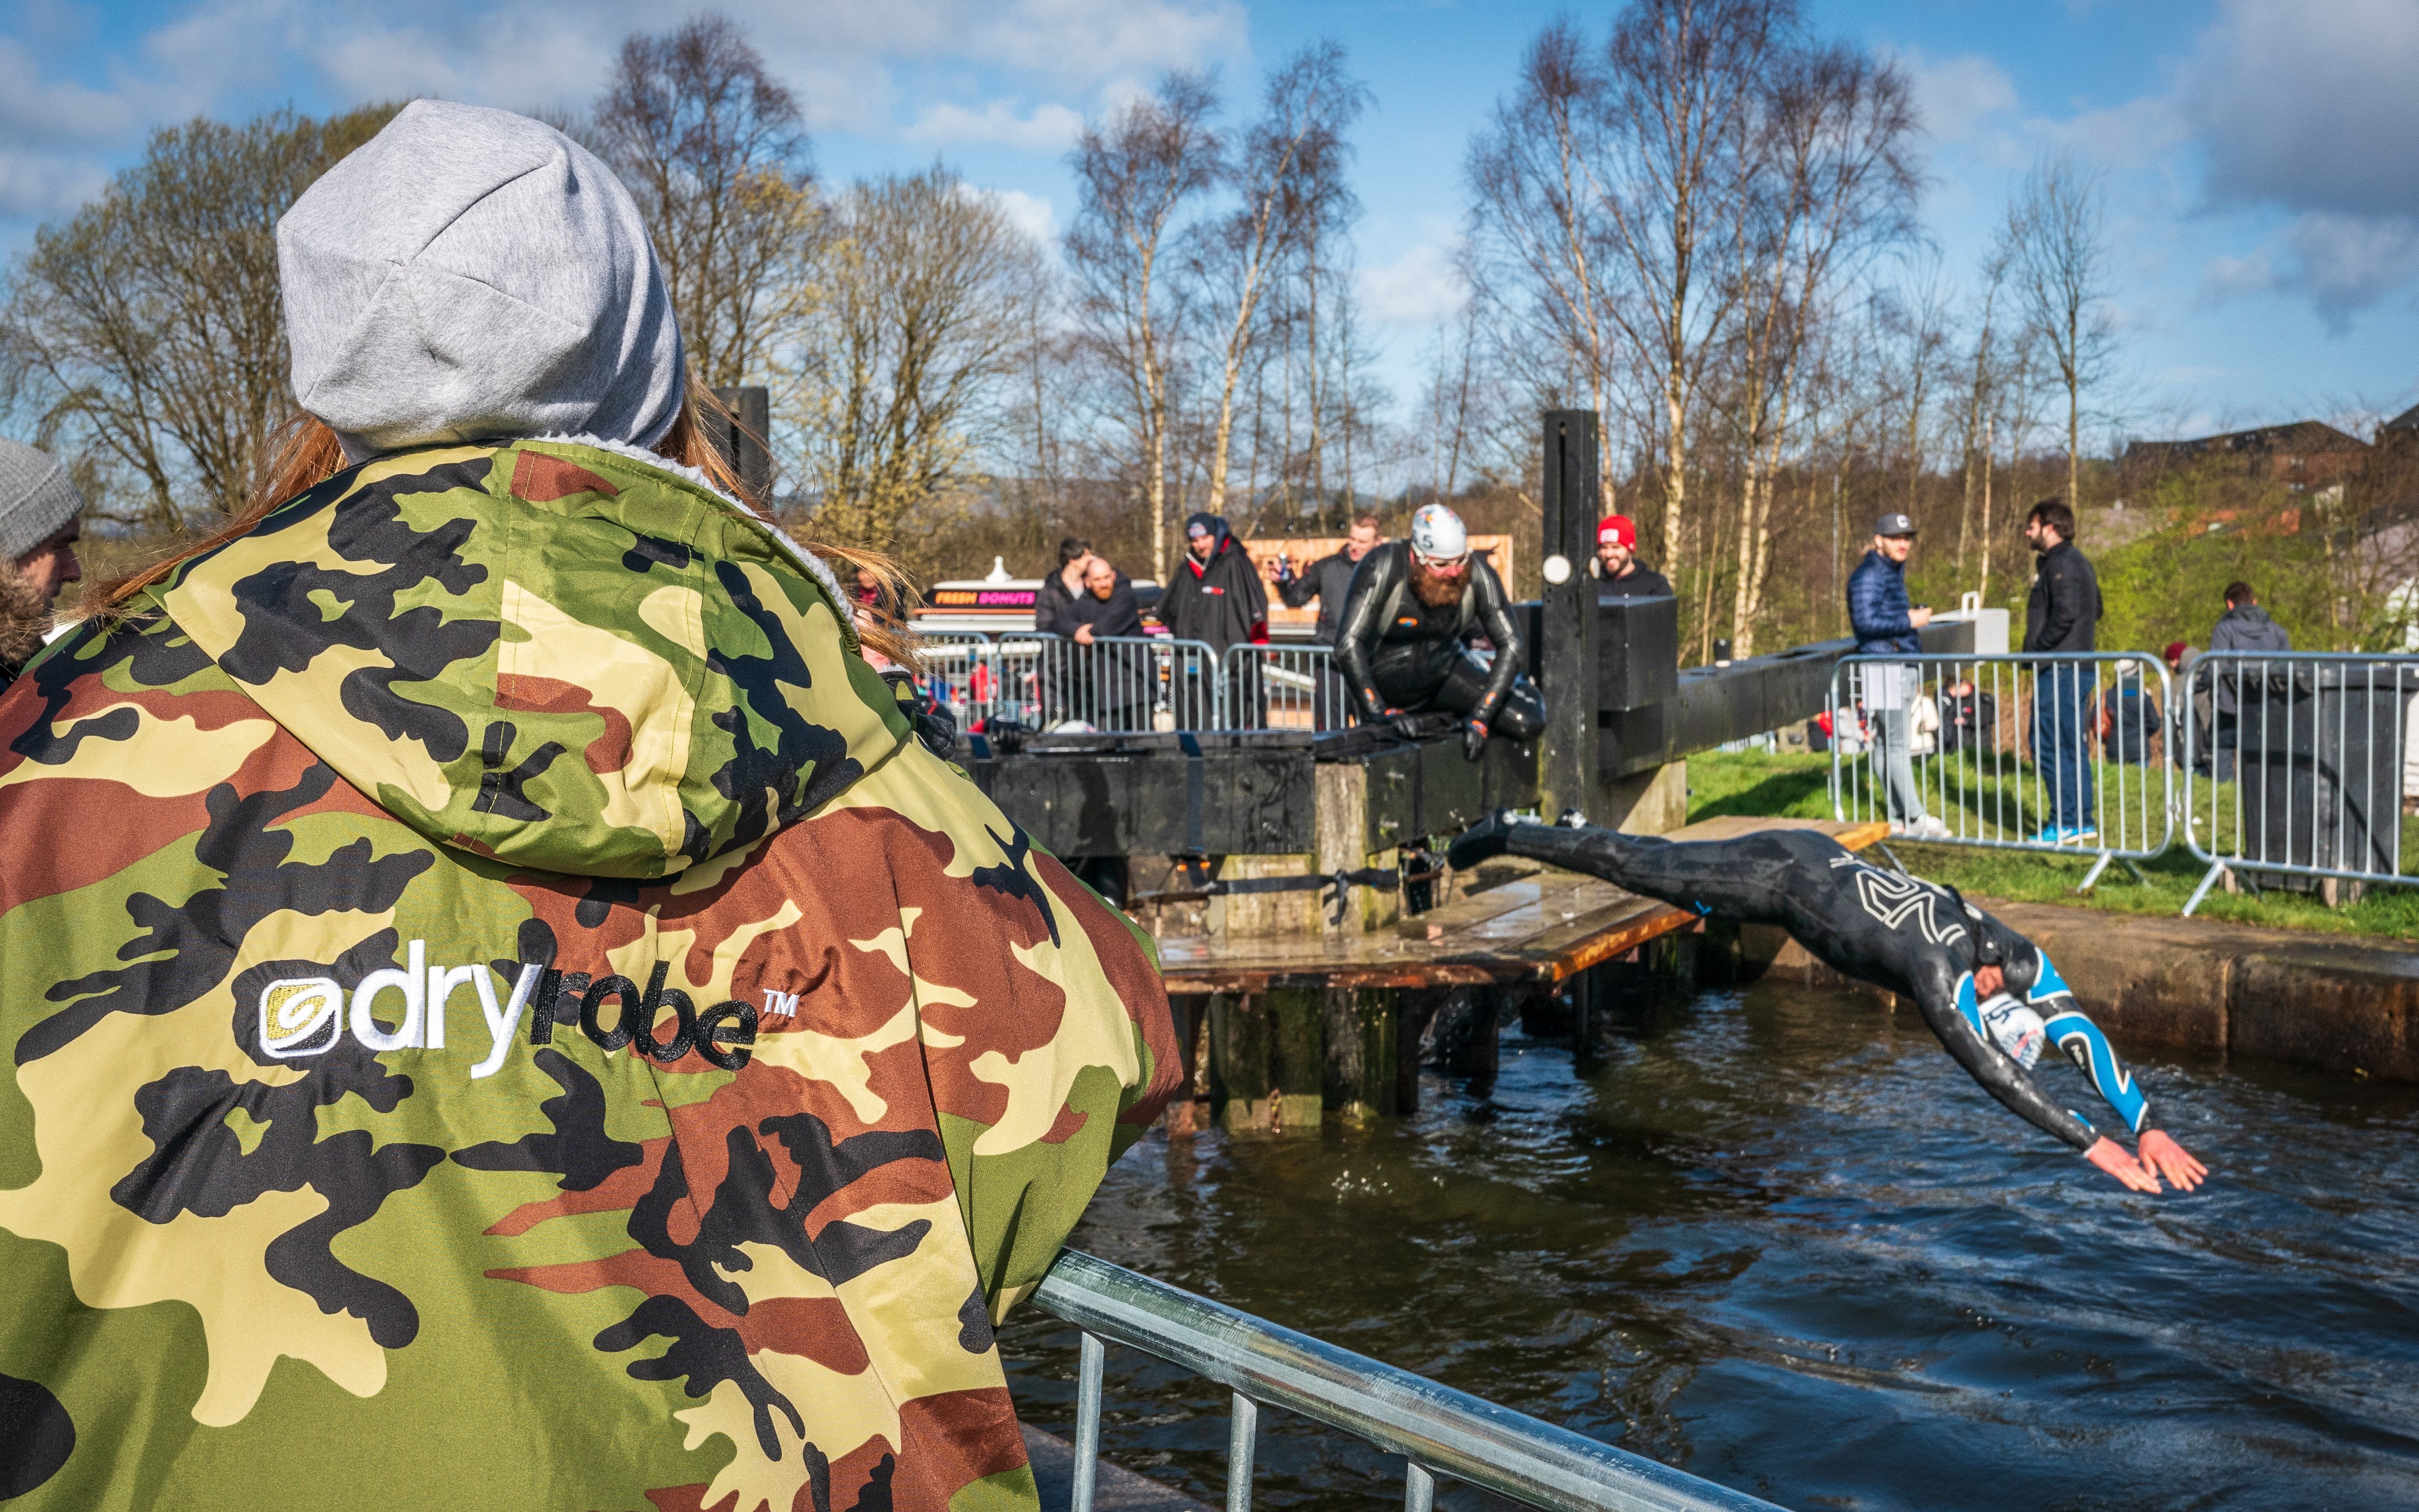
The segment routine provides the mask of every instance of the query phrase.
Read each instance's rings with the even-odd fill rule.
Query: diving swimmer
[[[1498,813],[1465,832],[1450,848],[1448,862],[1457,872],[1504,853],[1597,876],[1624,888],[1708,916],[1778,925],[1834,969],[1911,999],[1953,1058],[1992,1095],[2021,1118],[2072,1146],[2088,1161],[2135,1192],[2157,1193],[2161,1177],[2181,1191],[2204,1180],[2208,1169],[2149,1120],[2149,1101],[2040,948],[1949,888],[1872,866],[1819,832],[1772,829],[1728,841],[1677,842],[1592,826],[1550,825]],[[2101,1096],[2137,1136],[2138,1157],[2050,1098],[2032,1073],[2045,1045],[2057,1045],[2088,1074]]]
[[[1451,716],[1461,725],[1464,756],[1475,762],[1492,732],[1525,740],[1543,732],[1546,713],[1538,689],[1518,674],[1526,657],[1502,583],[1486,560],[1471,553],[1463,520],[1445,505],[1426,504],[1414,513],[1410,539],[1379,546],[1364,556],[1352,576],[1337,634],[1335,663],[1364,722],[1404,721],[1430,712]],[[1471,634],[1484,634],[1494,647],[1492,665],[1483,665],[1462,644]]]

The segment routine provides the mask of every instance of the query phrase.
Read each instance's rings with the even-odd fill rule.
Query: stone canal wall
[[[2419,1084],[2419,944],[2252,928],[2203,919],[2117,915],[2076,908],[1975,900],[2048,951],[2089,1013],[2121,1043],[2189,1046],[2273,1058],[2334,1071]],[[1713,920],[1695,941],[1698,977],[1708,981],[1745,981],[1767,975],[1850,986],[1776,928]]]

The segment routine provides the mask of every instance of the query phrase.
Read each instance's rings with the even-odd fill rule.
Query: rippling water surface
[[[1293,1139],[1147,1138],[1113,1172],[1073,1242],[1080,1248],[1334,1342],[1796,1508],[2411,1508],[2419,1496],[2419,1089],[2170,1051],[2136,1061],[2158,1119],[2214,1171],[2198,1195],[2133,1196],[1997,1107],[1952,1064],[1918,1020],[1853,997],[1768,983],[1623,1027],[1599,1062],[1578,1071],[1564,1047],[1505,1033],[1501,1074],[1489,1091],[1430,1074],[1415,1118]],[[1104,1452],[1212,1504],[1224,1499],[1225,1399],[1219,1389],[1112,1347]],[[1399,1505],[1401,1463],[1281,1412],[1263,1415],[1256,1497],[1263,1506]],[[1031,1422],[1069,1431],[1074,1335],[1025,1314],[1004,1333],[1014,1391]],[[2085,1113],[2107,1120],[2077,1074],[2052,1071]]]

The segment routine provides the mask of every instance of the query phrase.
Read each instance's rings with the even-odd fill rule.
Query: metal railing
[[[1125,1344],[1224,1385],[1233,1393],[1226,1512],[1250,1512],[1258,1409],[1280,1407],[1406,1458],[1405,1512],[1430,1512],[1440,1474],[1549,1512],[1743,1512],[1772,1504],[1070,1250],[1055,1262],[1033,1297],[1039,1309],[1082,1329],[1071,1512],[1092,1512],[1107,1343]]]
[[[1046,731],[1072,724],[1101,733],[1121,733],[1210,727],[1222,695],[1214,652],[1204,642],[1144,637],[1097,637],[1086,643],[1053,638],[1042,640],[1033,664],[1039,701],[1037,727]]]
[[[1334,665],[1334,648],[1323,645],[1238,644],[1227,649],[1223,669],[1222,730],[1292,730],[1322,733],[1344,729],[1357,722],[1341,676]]]
[[[962,723],[978,716],[971,711],[988,706],[990,674],[988,661],[991,636],[980,631],[917,631],[917,656],[932,690],[959,714]]]
[[[2180,743],[2185,845],[2208,868],[2183,911],[2193,913],[2221,875],[2293,877],[2368,883],[2409,883],[2402,841],[2404,801],[2414,788],[2407,777],[2413,697],[2419,694],[2419,656],[2318,653],[2209,652],[2196,658],[2184,675],[2185,700],[2172,719]]]
[[[1889,820],[1896,834],[1926,842],[2097,856],[2080,888],[2088,891],[2112,858],[2133,863],[2164,853],[2175,833],[2174,769],[2165,753],[2164,711],[2172,703],[2166,671],[2158,659],[2136,654],[1901,655],[1843,657],[1834,668],[1828,699],[1833,724],[1831,795],[1836,818],[1849,821]]]

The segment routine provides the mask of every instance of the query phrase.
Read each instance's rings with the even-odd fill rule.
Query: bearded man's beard
[[[1466,585],[1468,572],[1450,578],[1438,576],[1415,560],[1412,564],[1410,586],[1415,596],[1422,605],[1432,608],[1442,607],[1459,602]]]
[[[0,666],[14,671],[42,648],[44,635],[53,625],[51,603],[7,558],[0,558]]]

